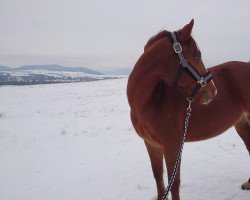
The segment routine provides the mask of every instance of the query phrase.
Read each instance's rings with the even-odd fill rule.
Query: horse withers
[[[188,65],[190,69],[186,66],[180,68],[181,59],[178,52],[179,47],[173,46],[176,42],[173,37],[173,33],[166,31],[162,31],[150,39],[144,48],[144,52],[137,62],[128,80],[127,91],[128,101],[131,108],[131,120],[134,127],[139,136],[144,140],[150,159],[153,173],[156,183],[158,195],[158,199],[161,199],[165,191],[165,187],[163,179],[163,159],[165,159],[169,180],[171,178],[182,137],[182,131],[187,104],[186,97],[195,96],[190,124],[186,140],[187,142],[203,140],[216,136],[222,133],[230,127],[234,125],[250,153],[250,94],[247,86],[250,82],[250,64],[242,62],[229,62],[210,68],[206,70],[201,59],[201,53],[195,41],[191,35],[194,20],[175,33],[176,39],[180,45],[183,59],[184,65]],[[180,170],[178,170],[176,178],[171,189],[172,199],[179,200]],[[242,187],[246,189],[250,189],[249,183],[247,181]],[[206,79],[207,76],[211,81],[202,84],[201,79]],[[208,71],[213,75],[212,81]]]

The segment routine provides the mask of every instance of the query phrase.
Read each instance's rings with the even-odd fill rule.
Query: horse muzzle
[[[217,94],[217,90],[215,86],[213,81],[211,81],[204,87],[202,87],[197,95],[197,99],[198,103],[203,104],[208,104],[212,101],[213,101]]]

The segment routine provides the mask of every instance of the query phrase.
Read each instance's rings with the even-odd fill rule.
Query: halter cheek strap
[[[180,43],[178,41],[176,35],[177,35],[176,32],[171,32],[171,36],[173,41],[173,48],[176,54],[177,54],[180,61],[180,65],[177,71],[174,83],[177,84],[184,70],[188,72],[190,75],[197,83],[190,97],[193,98],[194,98],[200,89],[202,87],[206,86],[207,83],[212,80],[212,76],[211,72],[208,72],[205,76],[201,76],[193,67],[193,66],[189,64],[182,53],[182,47]]]

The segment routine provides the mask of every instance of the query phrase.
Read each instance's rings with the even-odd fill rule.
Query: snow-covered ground
[[[79,83],[24,86],[8,86],[0,87],[0,200],[118,200],[153,200],[156,194],[156,190],[148,156],[142,140],[134,133],[129,117],[129,108],[126,97],[126,85],[127,79],[116,79],[103,81]],[[181,194],[182,200],[250,200],[250,191],[243,191],[239,188],[243,182],[247,180],[250,175],[250,167],[249,156],[243,143],[236,133],[234,129],[230,129],[224,134],[216,138],[201,142],[185,144],[182,165],[182,175]]]

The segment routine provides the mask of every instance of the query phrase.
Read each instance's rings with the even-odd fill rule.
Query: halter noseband
[[[182,53],[182,47],[180,43],[178,41],[176,36],[176,32],[171,32],[171,36],[173,41],[173,48],[175,52],[178,56],[180,61],[180,65],[177,71],[176,76],[174,82],[176,85],[179,80],[183,71],[186,70],[197,83],[190,97],[193,98],[194,98],[200,89],[202,87],[206,86],[206,84],[210,81],[211,81],[213,75],[209,71],[205,76],[201,76],[187,61],[184,57]]]

